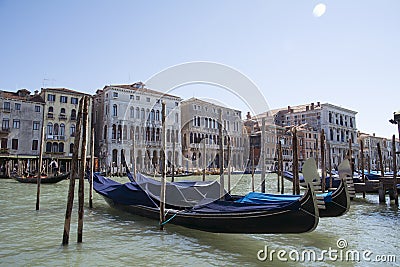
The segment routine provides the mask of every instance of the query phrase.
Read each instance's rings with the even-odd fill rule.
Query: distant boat
[[[57,176],[41,176],[40,182],[44,184],[51,183],[57,183],[68,178],[69,178],[69,173],[65,173],[67,174],[61,174]],[[14,175],[11,176],[11,177],[19,182],[24,183],[37,183],[37,176],[30,176],[26,177]]]

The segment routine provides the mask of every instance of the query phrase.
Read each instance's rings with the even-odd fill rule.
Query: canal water
[[[346,215],[336,218],[321,218],[318,227],[312,233],[298,234],[253,235],[235,234],[218,234],[192,230],[170,224],[166,224],[166,230],[161,233],[158,229],[158,222],[111,209],[101,197],[94,192],[93,209],[89,209],[86,199],[85,204],[83,243],[76,243],[77,223],[77,195],[75,199],[69,245],[61,246],[69,181],[63,181],[56,184],[43,184],[41,188],[40,211],[35,211],[36,195],[36,184],[22,184],[10,179],[0,179],[0,266],[400,266],[400,252],[399,231],[400,227],[399,208],[388,204],[378,204],[378,195],[367,195],[366,200],[359,196],[351,204],[351,209]],[[251,177],[247,175],[232,175],[233,193],[243,194],[251,190]],[[267,192],[276,192],[276,175],[267,175]],[[291,192],[291,184],[285,181],[286,191]],[[126,177],[118,177],[118,181],[129,181]],[[88,197],[88,187],[85,183],[85,197]],[[218,178],[215,176],[206,176],[209,180]],[[260,175],[255,175],[256,182],[260,180]],[[193,180],[202,177],[184,177]]]

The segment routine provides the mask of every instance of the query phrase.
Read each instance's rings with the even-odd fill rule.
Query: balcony
[[[8,127],[2,127],[0,130],[1,133],[6,133],[6,134],[10,133],[10,128]]]
[[[0,154],[9,154],[9,149],[7,148],[0,148]]]
[[[64,114],[60,114],[59,116],[59,120],[67,120],[67,116]]]
[[[10,113],[11,111],[11,109],[9,108],[2,108],[2,111],[6,113]]]
[[[54,135],[46,134],[46,140],[65,140],[65,136],[63,135]]]
[[[70,119],[72,121],[76,121],[77,120],[76,116],[71,116]]]
[[[53,119],[54,117],[53,113],[48,113],[47,116],[48,119]]]

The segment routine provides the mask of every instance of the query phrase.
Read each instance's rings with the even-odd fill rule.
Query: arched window
[[[193,143],[193,133],[191,131],[190,136],[190,143]]]
[[[47,125],[47,133],[48,135],[52,135],[53,133],[53,125],[50,121]]]
[[[112,139],[116,139],[116,126],[114,123],[112,126]]]
[[[73,123],[70,128],[70,134],[73,138],[75,136],[76,128],[76,127]]]
[[[167,131],[166,138],[166,142],[171,142],[170,134],[171,132],[169,128]]]
[[[51,105],[48,109],[49,114],[50,113],[53,113],[54,109]]]
[[[58,146],[58,152],[64,152],[64,143],[60,142]]]
[[[59,125],[56,123],[55,122],[53,130],[54,134],[55,135],[59,135]]]
[[[107,138],[107,127],[105,124],[103,132],[103,139],[106,140]]]
[[[139,107],[137,107],[136,110],[136,118],[139,119],[140,119],[140,114]]]
[[[122,138],[123,140],[127,140],[127,125],[124,125],[123,128],[123,133]]]
[[[119,140],[121,140],[122,136],[122,126],[120,125],[118,125],[117,138]]]
[[[160,112],[158,109],[156,112],[156,121],[160,121],[161,120],[160,117]]]
[[[61,108],[61,109],[60,113],[63,114],[65,114],[65,108]]]
[[[73,109],[71,111],[71,120],[76,120],[76,111],[77,110]]]
[[[51,145],[53,146],[52,151],[53,152],[60,152],[58,150],[59,146],[58,148],[58,144],[59,143],[55,142]]]
[[[74,145],[72,142],[69,147],[71,148],[69,150],[72,155],[73,151]]]
[[[130,118],[134,118],[134,107],[130,107]]]
[[[155,120],[155,113],[154,109],[152,109],[150,115],[150,120],[153,121]]]
[[[117,149],[113,149],[112,152],[112,160],[114,165],[112,166],[118,166],[117,158],[118,152],[118,150]]]
[[[143,107],[141,110],[141,119],[144,120],[145,120],[145,111]]]
[[[156,131],[156,141],[160,141],[160,128],[157,128]]]
[[[112,114],[114,116],[118,116],[118,114],[117,105],[115,104],[113,105]]]
[[[60,136],[64,136],[65,134],[65,124],[61,123],[60,125],[59,134]]]
[[[47,142],[46,145],[46,152],[51,153],[52,147],[52,143],[51,142]]]

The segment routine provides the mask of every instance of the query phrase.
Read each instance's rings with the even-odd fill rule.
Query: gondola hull
[[[63,174],[61,175],[43,178],[40,179],[41,184],[46,184],[57,183],[68,178],[69,177],[69,173],[65,174]],[[24,183],[37,183],[37,177],[25,177],[14,176],[11,178],[13,178],[19,182]]]
[[[317,227],[319,219],[318,216],[318,211],[310,189],[302,199],[301,208],[297,210],[262,211],[243,213],[229,213],[225,214],[219,213],[200,214],[189,212],[174,210],[170,210],[166,216],[166,220],[170,219],[169,223],[189,228],[208,232],[221,233],[261,234],[296,233],[303,233],[312,231]],[[116,202],[109,198],[103,196],[107,203],[114,208],[133,214],[145,217],[152,219],[159,220],[159,209],[140,205],[124,205]]]
[[[238,203],[232,198],[228,200],[215,200],[203,205],[196,205],[192,207],[172,207],[167,205],[166,210],[168,210],[164,223],[169,223],[193,229],[217,233],[237,233],[248,234],[255,233],[259,234],[286,233],[302,233],[311,231],[315,229],[319,220],[319,215],[315,197],[313,190],[310,184],[304,195],[297,200],[275,203],[256,205]],[[105,198],[106,202],[111,206],[117,209],[141,216],[156,220],[160,219],[159,201],[143,190],[143,186],[134,182],[123,184],[101,177],[95,174],[93,180],[94,190]]]
[[[332,194],[332,200],[328,202],[325,202],[325,209],[319,209],[320,218],[321,217],[335,217],[340,216],[344,214],[349,210],[350,206],[350,197],[348,191],[348,189],[346,184],[347,183],[342,181],[339,186]]]

